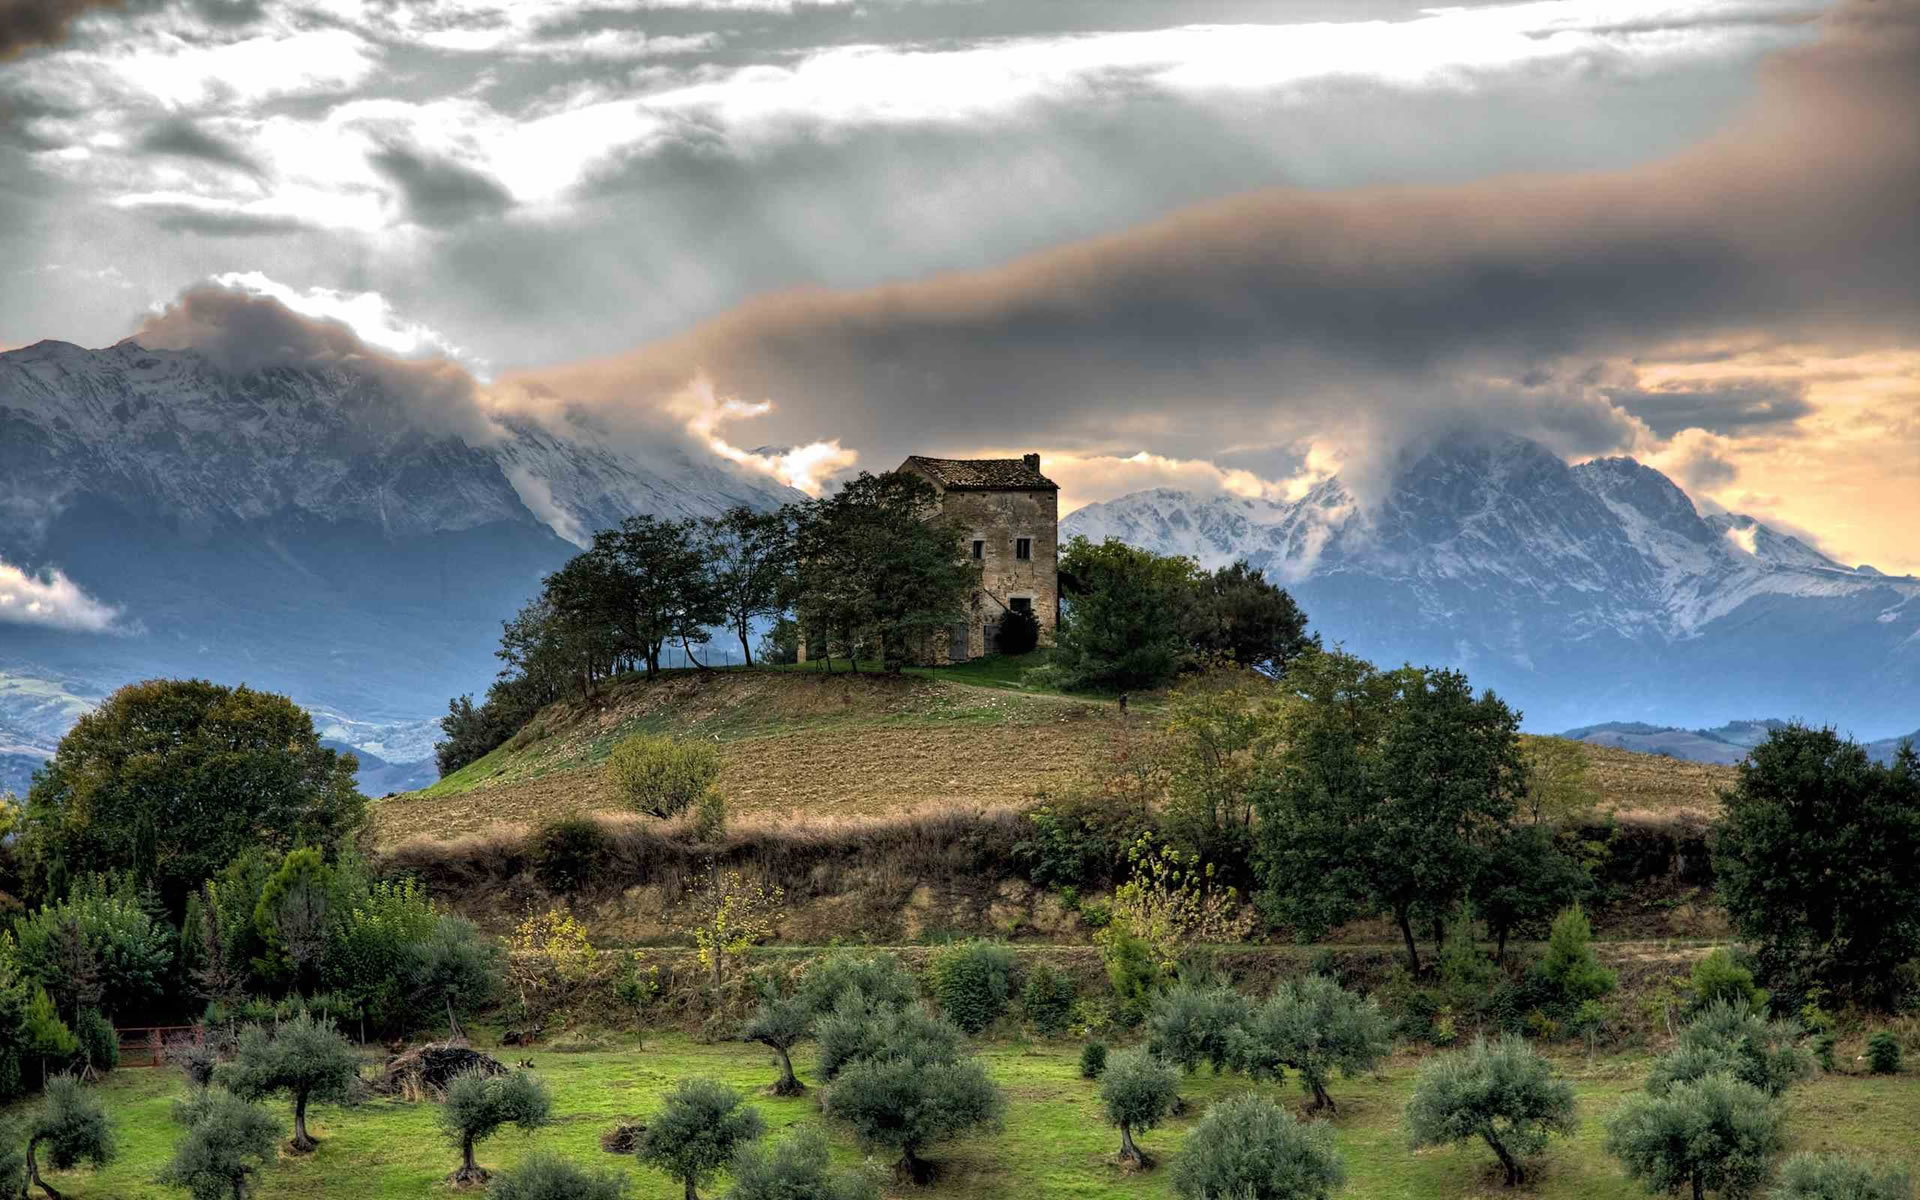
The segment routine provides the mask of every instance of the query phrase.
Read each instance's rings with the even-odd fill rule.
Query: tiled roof
[[[915,455],[908,458],[905,465],[917,468],[945,488],[955,490],[1058,490],[1058,485],[1039,472],[1036,455],[1034,461],[1023,459],[942,459]]]

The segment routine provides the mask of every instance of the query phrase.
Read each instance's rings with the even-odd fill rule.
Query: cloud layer
[[[34,574],[0,560],[0,624],[26,624],[84,633],[114,633],[120,611],[89,596],[63,573],[56,569]]]

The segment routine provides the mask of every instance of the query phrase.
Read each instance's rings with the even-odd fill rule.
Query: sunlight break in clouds
[[[385,297],[374,291],[350,292],[315,286],[302,291],[272,279],[260,271],[230,272],[214,276],[211,282],[225,288],[274,299],[293,311],[311,317],[337,321],[348,326],[364,343],[406,357],[438,355],[473,365],[474,361],[430,326],[401,317]]]
[[[856,450],[843,448],[839,439],[819,440],[790,448],[760,448],[745,450],[728,442],[718,431],[729,422],[765,416],[774,410],[772,402],[749,403],[732,398],[720,399],[715,393],[711,381],[703,372],[667,404],[668,410],[684,419],[687,431],[719,456],[734,463],[772,475],[780,481],[811,496],[819,496],[828,478],[855,465],[859,456]]]
[[[26,624],[84,633],[112,633],[121,610],[90,597],[61,571],[54,569],[33,575],[0,559],[0,623]]]

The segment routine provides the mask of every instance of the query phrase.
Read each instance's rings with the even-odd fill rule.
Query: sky
[[[96,346],[125,337],[253,355],[287,315],[323,328],[272,340],[277,353],[340,353],[341,335],[395,359],[416,418],[482,437],[489,412],[526,411],[641,442],[684,439],[806,489],[914,454],[1040,453],[1069,507],[1160,484],[1286,498],[1337,471],[1365,495],[1426,440],[1468,426],[1538,437],[1571,460],[1629,453],[1669,473],[1704,509],[1749,512],[1849,562],[1920,573],[1920,121],[1920,0],[1560,0],[1425,6],[1389,0],[595,0],[268,3],[264,0],[0,3],[0,347],[51,337]]]

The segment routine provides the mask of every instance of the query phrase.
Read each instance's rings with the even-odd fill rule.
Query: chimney
[[[1028,468],[1036,473],[1040,471],[1040,455],[1036,453],[1028,453],[1023,456],[1023,461]]]

